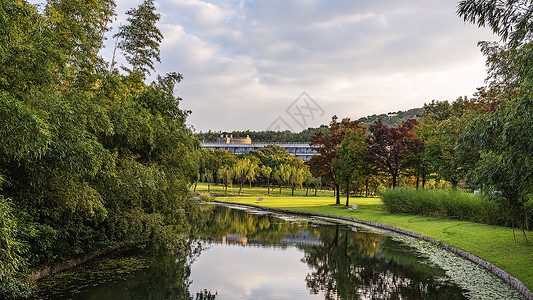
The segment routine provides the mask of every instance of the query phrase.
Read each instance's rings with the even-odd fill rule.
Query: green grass
[[[406,214],[396,214],[387,212],[379,198],[351,198],[350,204],[360,205],[356,213],[348,210],[343,206],[334,205],[335,199],[330,192],[324,192],[324,196],[318,197],[310,196],[306,197],[299,191],[298,196],[268,196],[261,193],[259,188],[247,189],[250,196],[244,197],[217,197],[215,200],[258,205],[268,207],[343,216],[389,225],[415,232],[431,237],[468,252],[494,264],[520,280],[531,290],[533,290],[533,233],[528,231],[529,244],[525,244],[521,232],[516,231],[517,243],[514,242],[512,229],[504,227],[488,225],[464,221]],[[258,196],[264,197],[262,201],[256,201]]]

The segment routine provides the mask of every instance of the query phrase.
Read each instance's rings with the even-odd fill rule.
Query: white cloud
[[[446,0],[368,1],[285,0],[227,1],[167,0],[158,2],[157,6],[162,16],[160,27],[165,37],[161,47],[161,64],[156,66],[159,74],[174,71],[182,73],[186,79],[178,86],[177,94],[184,98],[182,106],[194,111],[188,121],[199,130],[215,130],[266,129],[303,91],[307,91],[326,111],[326,116],[316,124],[328,123],[331,115],[356,118],[371,114],[419,107],[433,99],[450,99],[474,93],[476,87],[482,86],[485,75],[484,60],[476,45],[478,40],[495,39],[488,31],[463,22],[455,13],[455,2]],[[131,3],[119,1],[118,12],[125,11]]]

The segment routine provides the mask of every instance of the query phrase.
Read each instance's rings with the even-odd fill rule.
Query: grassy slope
[[[517,231],[517,243],[514,243],[512,229],[463,221],[442,219],[415,215],[391,214],[384,210],[379,198],[351,198],[350,204],[358,204],[360,209],[355,213],[348,210],[343,206],[336,206],[331,192],[324,191],[320,193],[320,197],[310,196],[305,198],[305,191],[298,191],[297,196],[290,197],[290,190],[284,191],[280,197],[278,188],[274,196],[266,196],[266,189],[255,188],[251,189],[247,188],[244,192],[254,196],[242,197],[220,197],[216,200],[259,205],[270,207],[345,216],[393,226],[412,231],[440,240],[448,244],[464,250],[492,263],[522,281],[529,289],[533,291],[533,243],[527,245],[523,242],[522,233]],[[204,185],[199,185],[196,192],[205,192],[208,188]],[[255,201],[259,195],[264,196],[264,201]],[[533,241],[533,234],[529,231],[528,238]],[[219,192],[220,187],[216,187],[213,192]],[[346,201],[341,198],[341,202]]]

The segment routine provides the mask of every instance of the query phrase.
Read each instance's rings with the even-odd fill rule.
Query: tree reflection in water
[[[264,247],[286,247],[285,240],[289,237],[297,237],[301,241],[291,244],[305,251],[302,261],[311,269],[305,279],[307,287],[312,294],[324,294],[325,299],[466,299],[458,286],[449,282],[443,269],[429,265],[428,261],[415,255],[412,249],[383,235],[362,230],[354,231],[345,225],[311,225],[303,221],[296,222],[283,220],[272,216],[252,214],[242,211],[218,206],[213,218],[203,232],[204,236],[221,243],[221,237],[238,235],[241,239],[245,237],[247,242]]]
[[[245,287],[253,292],[266,291],[255,295],[272,296],[271,289],[283,290],[288,294],[318,298],[350,300],[349,299],[464,299],[461,289],[447,280],[443,270],[428,264],[428,260],[417,256],[413,249],[386,236],[363,230],[353,231],[346,225],[323,225],[285,216],[259,215],[225,207],[217,206],[203,208],[202,219],[194,223],[198,226],[191,228],[191,237],[184,239],[179,251],[170,252],[124,254],[124,257],[107,257],[64,273],[62,278],[56,278],[57,283],[50,283],[54,279],[44,280],[41,285],[46,286],[49,281],[50,288],[44,288],[37,298],[76,298],[76,299],[187,299],[187,300],[229,299],[227,294],[241,296]],[[193,279],[191,268],[194,268],[195,260],[202,262],[202,256],[219,246],[231,250],[229,247],[241,247],[241,245],[260,247],[262,251],[249,251],[247,253],[261,253],[260,257],[249,256],[253,259],[248,261],[243,260],[246,255],[225,256],[224,260],[206,264],[196,283],[204,282],[191,290]],[[255,274],[244,273],[249,277],[242,276],[241,270],[252,269],[257,270],[257,274],[268,269],[271,278],[262,277],[255,281],[267,284],[266,286],[251,286]],[[228,285],[221,288],[226,294],[216,294],[217,286],[211,284],[219,278]],[[211,243],[222,243],[225,237],[226,246],[218,245],[207,251],[204,251]],[[232,271],[228,275],[216,273],[216,269]],[[249,281],[237,282],[236,275]],[[241,267],[239,270],[232,269],[237,262]],[[232,240],[240,245],[230,245]],[[288,281],[284,276],[294,276]],[[211,281],[200,280],[203,278],[209,278]]]
[[[461,288],[437,278],[443,278],[445,274],[443,270],[421,262],[420,258],[408,252],[413,250],[402,247],[388,237],[368,232],[355,232],[343,225],[317,227],[316,231],[323,244],[307,250],[303,259],[313,271],[306,276],[307,287],[315,294],[321,292],[325,294],[325,299],[454,299],[463,299]]]

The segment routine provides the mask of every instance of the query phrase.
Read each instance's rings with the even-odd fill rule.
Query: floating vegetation
[[[115,255],[97,259],[92,261],[44,278],[37,282],[37,289],[35,295],[37,299],[53,299],[61,297],[66,297],[78,294],[99,285],[125,280],[131,277],[137,271],[147,268],[148,264],[145,258],[137,255],[131,256],[125,255]]]
[[[465,294],[469,299],[525,299],[517,290],[510,286],[497,276],[489,271],[478,265],[455,254],[429,242],[402,235],[392,235],[393,239],[408,245],[414,248],[425,257],[426,257],[434,264],[446,271],[446,275],[454,282],[466,291]]]

